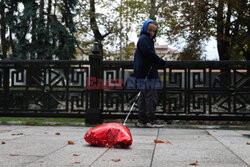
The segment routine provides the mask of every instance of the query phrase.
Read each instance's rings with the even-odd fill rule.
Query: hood
[[[146,20],[143,24],[143,25],[141,29],[140,35],[143,34],[148,34],[147,30],[148,24],[153,22],[156,23],[154,20],[150,19]],[[153,39],[156,38],[157,31],[156,30],[154,37],[153,35]]]

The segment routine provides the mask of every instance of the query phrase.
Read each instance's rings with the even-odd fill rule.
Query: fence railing
[[[125,118],[138,91],[135,87],[128,86],[127,82],[133,72],[133,62],[129,61],[103,61],[96,51],[96,54],[90,55],[90,61],[44,61],[40,60],[28,61],[0,61],[0,116],[29,116],[64,117],[84,117],[93,110],[100,110],[100,118]],[[173,61],[167,62],[166,66],[159,67],[159,72],[162,83],[162,89],[159,89],[158,96],[157,115],[159,119],[192,119],[201,120],[250,120],[250,61]],[[137,108],[135,107],[131,114],[130,118],[137,118]]]
[[[86,89],[86,79],[89,75],[89,61],[0,61],[0,109],[1,115],[12,115],[33,116],[31,115],[40,116],[63,116],[72,115],[72,116],[84,114],[89,105],[89,93]]]
[[[222,120],[249,120],[250,108],[250,61],[174,61],[170,62],[167,62],[166,66],[158,68],[163,87],[158,92],[158,99],[157,112],[158,118],[165,119],[191,119]],[[129,89],[124,85],[123,89],[103,90],[101,108],[106,117],[114,118],[115,117],[120,118],[122,114],[113,114],[116,113],[124,113],[123,117],[127,114],[136,94],[138,91],[135,89]],[[132,73],[133,66],[132,62],[103,62],[103,70],[104,78],[108,78],[117,79],[122,78],[126,82],[128,78]],[[137,109],[132,112],[132,117],[136,117]]]

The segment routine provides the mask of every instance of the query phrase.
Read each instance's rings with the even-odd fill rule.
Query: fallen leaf
[[[6,142],[2,141],[1,144],[6,144]]]
[[[211,133],[206,134],[209,135],[211,135]]]
[[[163,143],[167,144],[173,144],[171,142],[167,141]]]
[[[197,137],[200,138],[200,136]]]
[[[72,141],[68,141],[69,146],[70,145],[73,145],[75,143]]]
[[[80,156],[80,154],[73,154],[73,156]]]
[[[57,131],[56,135],[60,135],[59,131],[58,133]]]
[[[19,154],[9,154],[9,156],[19,156]]]
[[[158,140],[154,140],[154,143],[164,143],[164,141]]]
[[[80,164],[80,162],[72,162],[74,163],[70,163],[73,164]]]
[[[159,140],[154,140],[154,143],[160,143],[171,144],[171,142],[167,141],[163,142],[165,141]]]
[[[109,161],[118,162],[122,160],[119,159],[112,159]]]
[[[44,132],[44,134],[48,134],[48,132]]]
[[[195,165],[193,166],[198,165],[198,161],[193,162],[195,163],[189,163],[189,165]]]
[[[250,145],[250,142],[245,143],[248,145]]]

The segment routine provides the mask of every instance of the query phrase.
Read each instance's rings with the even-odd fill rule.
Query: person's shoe
[[[164,127],[164,124],[160,123],[160,122],[156,120],[154,121],[149,122],[145,125],[147,125],[147,127],[154,128],[160,128]]]
[[[140,128],[146,127],[147,124],[145,123],[143,123],[139,121],[136,123],[137,128],[138,127],[142,127]]]

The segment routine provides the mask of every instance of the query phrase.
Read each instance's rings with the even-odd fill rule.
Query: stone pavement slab
[[[202,166],[207,167],[216,166],[249,167],[250,163],[250,145],[245,144],[250,141],[247,135],[250,135],[250,131],[244,130],[224,130],[207,128],[197,129],[165,128],[160,129],[156,128],[136,128],[132,126],[129,127],[133,138],[133,145],[126,149],[122,149],[101,147],[94,147],[85,142],[84,137],[85,133],[90,127],[51,126],[18,126],[0,125],[0,163],[0,167],[17,166],[33,167],[40,166],[70,166],[113,167],[148,167],[152,166],[156,167],[167,166],[175,167],[184,166],[191,166],[188,164],[198,161],[197,166]],[[166,141],[171,143],[154,143],[155,139]],[[68,141],[73,141],[75,145],[68,145]],[[55,134],[60,132],[60,136]],[[3,141],[6,144],[1,144]]]
[[[97,166],[107,167],[111,166],[138,167],[145,167],[150,165],[151,163],[152,158],[155,146],[154,139],[156,139],[158,129],[147,129],[131,128],[131,132],[133,137],[133,142],[132,146],[127,149],[120,149],[112,148],[107,151],[102,157],[92,164],[92,166],[99,167]],[[112,159],[120,159],[120,161],[118,162],[113,162]]]
[[[235,131],[227,130],[217,130],[211,131],[213,130],[208,130],[216,140],[220,142],[229,150],[237,156],[243,161],[247,164],[250,165],[250,145],[246,145],[247,142],[250,142],[250,138],[245,136],[246,134],[250,135],[250,131],[245,131],[239,130]]]
[[[238,167],[243,166],[247,166],[247,164],[229,150],[222,144],[215,139],[212,134],[205,130],[189,129],[160,129],[159,135],[158,139],[165,141],[170,141],[172,144],[157,144],[156,149],[157,150],[154,155],[152,166],[188,166],[188,164],[198,161],[198,166],[230,166],[236,166]],[[249,146],[245,145],[246,149]]]

